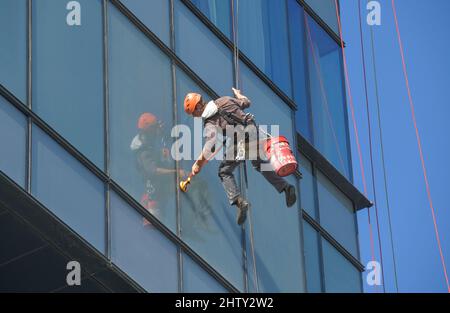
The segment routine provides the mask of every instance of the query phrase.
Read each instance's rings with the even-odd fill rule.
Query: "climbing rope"
[[[359,159],[361,173],[364,193],[367,198],[367,186],[362,155],[360,142],[358,129],[355,116],[353,99],[350,84],[347,64],[344,43],[342,33],[342,29],[341,20],[339,12],[339,5],[337,0],[335,0],[335,7],[339,30],[340,39],[343,61],[344,65],[345,79],[349,101],[353,126],[354,129],[357,148]],[[374,243],[373,232],[370,214],[370,209],[368,209],[368,220],[372,261],[375,261]]]
[[[391,212],[390,206],[388,186],[387,179],[387,174],[385,162],[385,158],[383,137],[381,116],[380,101],[378,82],[376,55],[375,52],[374,34],[373,27],[370,27],[371,41],[371,51],[374,79],[375,92],[377,113],[378,128],[380,141],[381,157],[383,174],[384,186],[385,197],[388,216],[389,234],[390,241],[392,254],[393,263],[394,279],[396,291],[398,294],[399,290],[398,285],[397,268],[394,245]]]
[[[240,76],[239,59],[239,0],[232,0],[231,3],[232,25],[233,33],[233,50],[234,58],[235,78],[236,88],[239,89],[240,82],[239,80]],[[254,236],[253,224],[252,217],[252,207],[250,206],[248,214],[249,223],[250,241],[250,245],[252,257],[253,270],[254,282],[256,293],[259,293],[259,280],[257,272],[255,251]],[[244,159],[242,170],[244,171],[246,186],[248,189],[247,176],[246,162]],[[236,1],[236,7],[234,6]]]
[[[403,72],[407,90],[410,108],[411,109],[412,119],[415,131],[418,147],[426,189],[429,205],[431,210],[435,234],[438,246],[441,261],[445,278],[448,293],[450,293],[450,286],[443,251],[441,244],[437,221],[434,207],[432,199],[424,157],[421,140],[418,128],[417,123],[414,104],[406,65],[406,61],[404,51],[400,30],[395,3],[395,0],[391,0],[392,7],[399,46],[402,64]]]
[[[364,82],[364,88],[366,109],[368,130],[369,144],[370,162],[371,170],[372,188],[374,200],[374,204],[376,220],[378,241],[379,245],[380,262],[381,266],[382,280],[383,291],[386,292],[385,285],[384,268],[382,247],[380,227],[378,211],[378,205],[376,187],[375,178],[375,174],[373,156],[372,135],[372,131],[368,92],[367,76],[364,44],[363,37],[363,33],[361,11],[361,0],[358,0],[358,15],[359,23],[360,43],[362,59],[362,63]]]

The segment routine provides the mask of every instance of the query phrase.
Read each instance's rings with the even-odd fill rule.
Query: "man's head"
[[[155,115],[146,112],[146,113],[141,114],[138,120],[138,125],[137,125],[139,130],[144,131],[150,130],[152,128],[157,124],[157,119]]]
[[[161,133],[163,125],[161,121],[157,119],[157,117],[151,113],[146,112],[146,113],[141,114],[138,120],[137,126],[142,139],[147,139],[153,137],[157,137],[161,135]]]
[[[202,96],[200,94],[196,93],[190,93],[186,95],[184,102],[184,108],[186,113],[195,117],[200,117],[202,114],[205,106],[202,100]]]

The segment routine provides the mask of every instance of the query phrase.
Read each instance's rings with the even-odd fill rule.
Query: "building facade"
[[[334,0],[13,0],[0,0],[0,168],[3,180],[40,209],[45,210],[113,272],[138,291],[161,292],[362,292],[362,265],[359,260],[358,233],[355,212],[371,204],[353,185],[342,55]],[[251,214],[243,227],[236,226],[234,209],[229,206],[217,174],[218,161],[213,160],[193,182],[188,193],[181,193],[177,187],[182,178],[180,170],[190,171],[192,160],[175,161],[166,155],[176,139],[170,135],[176,124],[194,127],[193,120],[184,113],[182,103],[186,92],[199,92],[209,99],[231,94],[234,85],[252,100],[251,110],[260,125],[277,125],[293,146],[300,165],[299,172],[287,179],[298,188],[299,200],[295,208],[285,208],[284,201],[258,173],[248,168],[248,185],[240,168],[240,186],[252,204]],[[138,117],[146,112],[157,116],[162,162],[170,174],[158,176],[152,183],[162,188],[156,199],[146,199],[151,188],[142,176],[131,144],[138,131]],[[32,226],[36,221],[33,216],[24,214],[18,199],[0,199],[5,208],[0,218],[12,215]],[[0,261],[0,272],[14,265],[17,254]],[[93,286],[101,280],[96,274],[87,278]],[[113,284],[111,279],[102,281],[103,286]],[[3,282],[1,289],[8,291],[8,285]]]

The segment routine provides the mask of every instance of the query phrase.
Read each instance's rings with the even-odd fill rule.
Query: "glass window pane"
[[[299,203],[292,208],[286,208],[284,193],[280,195],[263,177],[260,173],[256,172],[248,161],[248,196],[252,205],[256,260],[256,265],[258,272],[260,292],[300,292],[304,290],[303,277],[303,267],[301,253],[302,246],[299,233]],[[279,133],[288,139],[292,147],[296,147],[293,135],[292,110],[266,85],[246,66],[241,63],[242,92],[253,102],[248,111],[254,114],[259,125],[270,125],[279,127]],[[288,182],[293,185],[298,186],[295,177],[289,177]],[[252,254],[247,252],[249,266],[252,266]],[[248,269],[249,275],[253,278],[253,270]],[[281,242],[289,242],[289,246],[279,244]],[[253,284],[254,279],[249,277],[249,283]],[[249,248],[250,238],[247,238],[247,247]],[[254,291],[255,286],[250,286],[250,290]],[[273,128],[269,128],[274,136]],[[283,232],[278,231],[283,228]]]
[[[304,279],[304,269],[302,251],[303,245],[300,239],[300,228],[299,212],[297,204],[291,208],[286,207],[284,193],[280,194],[258,173],[248,166],[248,177],[249,183],[248,194],[252,215],[255,257],[259,288],[259,292],[305,292]],[[251,250],[251,241],[249,225],[247,221],[246,227],[248,268],[249,282],[249,291],[255,293],[256,289],[254,276],[253,257]],[[288,177],[288,183],[296,185],[295,177]]]
[[[316,218],[317,216],[315,205],[316,201],[315,200],[314,177],[312,171],[312,165],[310,161],[306,158],[303,155],[299,154],[299,164],[300,170],[303,176],[303,177],[300,181],[300,190],[301,208],[305,210],[311,217]]]
[[[217,93],[222,96],[228,95],[232,94],[231,88],[233,85],[233,71],[232,52],[203,24],[198,19],[180,0],[175,0],[175,18],[176,52],[190,68]]]
[[[0,83],[8,89],[19,99],[23,102],[26,102],[27,86],[26,82],[27,72],[27,0],[1,0],[0,5],[0,36],[0,69]]]
[[[215,25],[232,41],[232,20],[230,12],[231,12],[231,0],[191,0],[209,20]]]
[[[339,34],[338,19],[337,21],[336,11],[335,0],[306,0],[307,4],[327,23],[336,34]]]
[[[105,216],[104,185],[93,174],[70,155],[38,127],[33,126],[32,133],[32,194],[44,205],[65,223],[89,242],[101,252],[105,252]]]
[[[325,281],[325,286],[326,292],[333,293],[358,293],[362,292],[361,279],[361,273],[341,254],[329,243],[325,240],[322,240],[323,246],[324,273]]]
[[[111,5],[109,15],[110,50],[109,48],[110,134],[111,174],[114,180],[118,183],[154,215],[175,232],[176,230],[175,163],[169,152],[172,145],[172,139],[170,133],[173,124],[173,109],[171,63],[167,56],[130,22],[121,12]]]
[[[0,169],[18,184],[23,187],[25,187],[26,144],[27,130],[27,121],[24,115],[23,115],[8,102],[4,98],[0,96],[0,146],[4,148],[0,151]]]
[[[70,12],[76,12],[76,7],[70,10],[66,9],[67,1],[41,0],[33,2],[33,48],[33,109],[57,131],[98,166],[103,169],[104,158],[103,153],[104,136],[103,109],[103,59],[102,2],[98,0],[79,0],[81,25],[70,26]]]
[[[211,276],[187,255],[183,253],[183,291],[186,293],[224,293],[228,292],[220,283]]]
[[[267,126],[268,131],[276,131],[271,126],[279,127],[280,135],[285,136],[289,141],[294,152],[296,151],[293,130],[292,111],[288,105],[283,101],[261,80],[257,76],[251,69],[241,62],[240,61],[241,81],[241,92],[251,100],[251,106],[247,111],[255,115],[257,124]]]
[[[243,266],[241,229],[236,223],[235,208],[230,206],[218,176],[218,168],[220,161],[212,159],[203,169],[200,174],[194,177],[187,193],[180,193],[182,237],[191,247],[238,289],[243,290]],[[194,119],[186,114],[182,106],[184,96],[190,91],[203,92],[182,70],[177,70],[177,92],[179,107],[178,112],[179,124],[188,126],[191,131],[190,135],[186,134],[194,145],[199,142],[199,138],[194,139],[198,133],[194,133]],[[191,169],[193,160],[182,160],[179,165],[187,171]],[[190,158],[198,157],[202,148],[200,143],[199,152],[191,151]],[[202,130],[202,120],[196,120],[198,129]]]
[[[321,225],[341,244],[351,253],[356,257],[358,256],[357,240],[356,215],[351,201],[328,180],[322,173],[318,172],[317,174],[320,220]]]
[[[320,270],[321,261],[319,251],[319,235],[315,229],[307,222],[303,221],[304,248],[305,262],[306,275],[307,283],[307,289],[309,293],[318,293],[322,292],[321,281],[321,268]]]
[[[120,0],[126,6],[154,33],[168,46],[170,47],[169,6],[169,0]]]
[[[289,41],[288,36],[286,6],[284,1],[258,0],[247,0],[243,1],[238,1],[235,10],[238,10],[238,25],[239,47],[252,61],[256,65],[276,84],[288,95],[291,96],[290,58],[289,53]]]
[[[177,249],[174,244],[152,225],[147,223],[144,224],[144,219],[135,209],[131,207],[115,193],[111,191],[111,253],[112,261],[132,278],[149,292],[178,292],[178,284]]]
[[[297,0],[288,0],[289,29],[290,37],[290,43],[292,66],[293,94],[294,100],[298,107],[296,114],[296,123],[297,131],[301,133],[305,138],[312,142],[311,115],[310,101],[308,99],[308,81],[306,71],[306,52],[307,52],[305,43],[306,39],[305,35],[304,12],[303,8]]]
[[[341,50],[339,46],[313,19],[308,16],[305,20],[305,25],[307,33],[308,68],[309,82],[309,89],[313,121],[314,145],[345,177],[350,178],[350,163],[346,105],[342,73]]]

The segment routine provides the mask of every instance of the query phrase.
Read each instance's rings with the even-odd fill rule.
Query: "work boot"
[[[241,225],[246,221],[248,209],[249,209],[249,204],[244,198],[240,197],[236,200],[235,204],[238,210],[237,215],[237,224],[240,225]]]
[[[292,185],[287,185],[284,190],[285,194],[286,202],[287,207],[292,207],[296,202],[296,191],[294,186]]]

